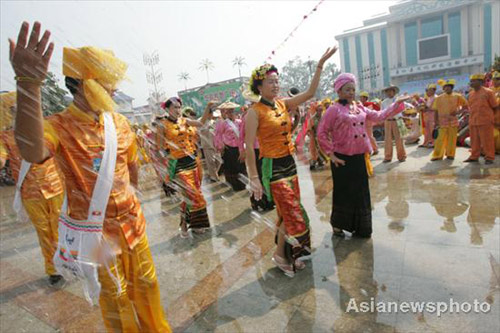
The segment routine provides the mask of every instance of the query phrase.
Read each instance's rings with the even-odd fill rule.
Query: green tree
[[[238,56],[234,58],[232,62],[233,63],[233,67],[238,67],[239,75],[240,79],[242,77],[241,72],[241,67],[246,66],[245,59],[244,57]]]
[[[207,85],[209,82],[209,71],[211,71],[214,69],[214,65],[212,61],[208,59],[203,59],[200,63],[199,70],[202,70],[206,72],[207,78]]]
[[[288,91],[290,88],[294,87],[298,88],[301,92],[306,90],[309,86],[315,71],[316,71],[317,61],[311,60],[303,61],[298,57],[288,61],[282,69],[280,77],[281,87],[284,91]],[[329,63],[324,68],[321,77],[320,83],[316,94],[316,98],[332,97],[333,93],[333,82],[334,80],[340,72],[334,63]]]
[[[500,72],[500,56],[496,55],[495,56],[494,63],[492,64],[492,68],[495,72],[496,71]]]
[[[42,101],[42,108],[44,116],[48,116],[62,111],[68,106],[68,102],[64,99],[67,94],[67,91],[59,87],[58,82],[55,76],[52,72],[48,72],[47,77],[41,89]]]

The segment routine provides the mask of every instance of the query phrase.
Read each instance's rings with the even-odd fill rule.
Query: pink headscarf
[[[338,92],[344,85],[348,83],[352,83],[356,84],[356,76],[350,73],[341,73],[343,74],[338,75],[334,82],[334,89],[338,94]]]

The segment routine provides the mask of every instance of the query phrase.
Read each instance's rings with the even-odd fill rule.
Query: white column
[[[369,57],[368,44],[368,35],[367,33],[363,33],[360,37],[361,48],[362,58],[362,69],[367,69],[370,65]],[[363,80],[364,88],[365,90],[369,91],[371,88],[370,83],[370,79],[365,79]]]
[[[372,87],[372,91],[382,89],[383,83],[383,64],[382,57],[381,36],[381,30],[377,31],[373,31],[374,42],[374,49],[376,66],[377,65],[379,66],[379,70],[378,70],[380,74],[376,79],[376,86]]]
[[[339,53],[340,59],[340,67],[342,72],[344,72],[346,71],[345,66],[345,60],[344,62],[345,56],[344,46],[343,39],[344,38],[336,40],[338,41],[338,42],[340,54]]]
[[[357,74],[357,59],[356,55],[355,38],[354,36],[350,36],[349,38],[348,36],[349,46],[349,50],[351,66],[351,72]]]
[[[468,10],[469,6],[468,6],[462,8],[460,12],[461,34],[461,56],[464,57],[468,56],[469,40],[468,38],[469,30]]]
[[[494,62],[494,58],[496,54],[497,55],[500,56],[500,2],[498,1],[493,1],[492,5],[491,3],[492,9],[492,62]]]

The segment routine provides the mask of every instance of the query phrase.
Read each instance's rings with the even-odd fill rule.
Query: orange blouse
[[[63,184],[60,172],[55,162],[54,158],[49,158],[42,164],[32,164],[23,182],[21,189],[21,197],[25,200],[47,200],[63,193]],[[7,152],[12,174],[16,182],[18,180],[22,159],[18,148],[15,142],[14,134],[13,130],[1,132],[0,145],[3,145]]]
[[[257,137],[260,147],[260,156],[268,158],[279,158],[290,155],[294,152],[294,147],[291,134],[292,126],[292,122],[288,111],[283,100],[276,100],[274,109],[273,107],[262,102],[262,101],[252,106],[253,110],[256,112],[258,119]]]
[[[164,137],[157,138],[157,142],[163,142],[163,149],[168,149],[171,157],[174,159],[179,159],[189,155],[193,155],[197,149],[196,144],[198,137],[196,128],[187,124],[186,118],[182,117],[179,117],[176,123],[168,119],[161,119],[159,129],[156,134]]]
[[[99,116],[99,121],[95,120],[91,115],[80,110],[72,103],[66,110],[51,117],[45,124],[45,134],[46,144],[51,153],[56,157],[65,177],[68,203],[68,213],[70,217],[79,220],[87,220],[90,201],[97,177],[101,157],[104,150],[104,129],[103,116]],[[121,228],[130,247],[133,248],[143,235],[145,230],[145,220],[138,200],[130,185],[129,170],[128,165],[137,162],[137,147],[135,135],[132,131],[126,118],[121,114],[112,112],[117,134],[117,157],[112,188],[106,211],[106,215],[104,223],[104,233],[110,236],[118,236]]]

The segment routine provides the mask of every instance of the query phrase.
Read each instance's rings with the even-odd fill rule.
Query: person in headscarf
[[[398,98],[387,108],[381,111],[374,111],[355,102],[356,90],[356,77],[350,73],[342,73],[334,80],[334,88],[340,99],[328,109],[319,126],[318,135],[319,143],[324,152],[330,156],[331,161],[332,177],[334,185],[332,211],[330,222],[335,236],[344,237],[344,229],[360,237],[371,237],[372,227],[371,204],[366,156],[372,152],[372,147],[366,131],[366,120],[378,122],[396,115],[404,110],[404,101],[411,97],[403,96]]]
[[[36,21],[28,41],[29,23],[23,22],[17,41],[10,40],[10,58],[17,80],[17,106],[15,134],[21,156],[28,162],[41,165],[54,156],[64,175],[68,210],[65,215],[73,220],[85,223],[89,215],[103,217],[103,239],[113,250],[114,261],[98,267],[98,275],[101,286],[99,301],[105,327],[109,332],[126,331],[171,332],[164,315],[155,269],[145,231],[146,224],[140,203],[130,185],[137,186],[137,150],[135,137],[126,118],[114,111],[116,107],[111,95],[125,75],[127,65],[109,52],[95,47],[63,48],[63,70],[66,85],[73,96],[73,102],[62,112],[54,115],[44,123],[41,105],[41,85],[46,76],[54,44],[49,42],[50,32],[46,30],[40,39],[41,25]],[[109,119],[114,124],[117,150],[115,167],[107,206],[104,211],[89,212],[94,189],[105,148],[104,135],[104,122],[109,123]]]
[[[245,165],[240,157],[239,149],[240,133],[239,127],[241,123],[241,119],[237,118],[234,112],[239,106],[238,104],[228,101],[218,106],[218,110],[219,108],[225,116],[223,121],[217,123],[214,136],[214,146],[223,157],[225,181],[229,183],[234,191],[240,191],[245,190],[246,186],[242,180],[242,176],[246,176],[246,172]]]
[[[165,182],[180,192],[182,196],[180,226],[180,232],[181,238],[185,238],[189,237],[189,230],[199,233],[204,233],[210,226],[209,218],[206,207],[207,205],[201,189],[202,179],[202,171],[201,160],[197,153],[197,148],[198,138],[197,129],[202,127],[208,119],[210,111],[215,105],[214,101],[207,103],[203,116],[200,120],[195,120],[183,117],[181,112],[182,102],[180,98],[176,97],[172,97],[162,104],[166,112],[165,118],[160,122],[157,134],[157,141],[163,155],[167,173]]]
[[[384,163],[388,163],[392,161],[393,151],[393,142],[395,142],[398,161],[403,163],[406,159],[406,153],[402,136],[400,132],[399,126],[403,126],[402,121],[401,115],[398,114],[394,117],[390,117],[384,121],[384,131],[385,135],[384,142],[384,151],[385,149]],[[385,109],[394,103],[396,99],[400,89],[396,86],[392,84],[382,90],[386,97],[382,102],[381,108]]]
[[[14,132],[12,128],[13,120],[12,114],[15,114],[16,92],[0,93],[0,106],[2,117],[2,130],[0,134],[0,156],[0,168],[4,166],[7,159],[18,187],[14,202],[14,207],[19,215],[23,207],[29,219],[35,228],[45,265],[45,271],[49,278],[49,285],[54,286],[60,286],[64,280],[62,276],[58,274],[53,262],[53,258],[56,251],[58,239],[58,220],[64,196],[62,176],[53,158],[49,158],[42,164],[25,165],[26,170],[22,170],[23,161],[15,141]]]
[[[289,277],[293,277],[296,270],[305,268],[305,263],[297,259],[311,254],[309,218],[300,201],[300,191],[295,162],[293,157],[294,147],[291,134],[292,126],[291,117],[288,111],[313,98],[318,87],[324,63],[336,52],[337,46],[327,50],[319,61],[310,86],[306,91],[286,99],[278,99],[280,89],[278,71],[276,67],[270,64],[263,65],[255,69],[252,73],[249,86],[253,93],[260,96],[260,100],[248,111],[245,122],[246,163],[250,180],[250,186],[254,196],[258,200],[262,197],[264,190],[269,199],[275,201],[278,217],[276,235],[277,248],[272,258],[273,262]],[[254,145],[257,136],[260,146],[260,156],[262,160],[262,183],[258,173]]]
[[[494,130],[494,124],[495,112],[500,112],[500,106],[498,105],[495,93],[491,90],[483,86],[485,75],[481,73],[470,75],[470,85],[472,89],[469,93],[468,99],[470,116],[469,121],[469,125],[471,145],[471,154],[464,162],[477,162],[481,154],[481,149],[484,153],[485,157],[485,164],[493,164],[495,157]]]
[[[446,80],[439,80],[438,84],[442,86],[444,92],[435,98],[431,108],[435,111],[435,125],[438,129],[438,136],[434,143],[434,148],[431,161],[435,161],[442,160],[445,154],[448,160],[453,160],[455,157],[458,128],[459,124],[457,116],[462,109],[467,107],[467,100],[459,93],[453,92],[455,81],[454,79],[450,79]]]

